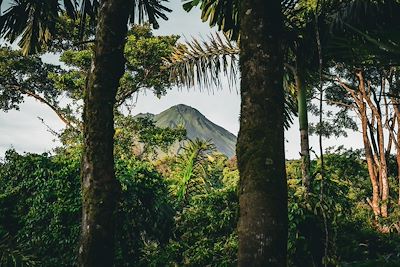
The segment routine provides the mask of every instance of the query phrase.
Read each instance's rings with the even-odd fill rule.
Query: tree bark
[[[286,266],[287,242],[287,185],[285,171],[284,142],[284,99],[282,79],[283,75],[283,62],[281,42],[281,37],[283,25],[280,1],[276,0],[249,0],[242,2],[240,15],[241,19],[240,63],[241,73],[241,106],[240,129],[238,137],[237,150],[238,165],[240,176],[239,200],[240,204],[240,215],[238,227],[239,241],[238,266]]]
[[[379,203],[380,198],[379,194],[379,190],[378,179],[375,172],[373,155],[372,151],[368,137],[368,121],[366,110],[366,105],[363,101],[359,106],[360,113],[362,124],[362,131],[363,141],[368,170],[372,186],[373,193],[372,198],[371,207],[374,213],[375,217],[381,216],[381,211]]]
[[[117,89],[119,85],[119,80],[123,73],[125,63],[123,52],[127,30],[128,16],[132,0],[103,0],[101,6],[96,33],[96,41],[91,71],[85,93],[83,118],[84,124],[84,150],[82,162],[82,185],[83,211],[81,241],[79,252],[79,266],[92,267],[113,266],[114,252],[114,214],[119,192],[119,185],[115,177],[113,151],[114,121],[114,106]]]
[[[368,139],[367,118],[368,120],[367,115],[365,109],[365,103],[363,103],[364,107],[362,108],[361,115],[361,120],[363,140],[364,143],[365,157],[367,161],[368,171],[372,186],[372,200],[371,207],[376,217],[381,215],[381,210],[379,204],[379,189],[378,180],[375,174],[374,165],[374,160],[372,154],[372,150]]]
[[[379,108],[372,103],[371,97],[367,94],[363,74],[360,70],[357,74],[356,74],[359,80],[359,89],[371,110],[372,110],[372,116],[376,117],[377,129],[378,150],[379,162],[377,166],[379,170],[379,184],[381,199],[381,205],[380,209],[382,217],[388,217],[388,208],[389,188],[387,170],[387,166],[385,154],[384,135],[383,131],[382,115]],[[371,93],[371,88],[369,88],[368,92]],[[379,105],[378,101],[376,104]]]

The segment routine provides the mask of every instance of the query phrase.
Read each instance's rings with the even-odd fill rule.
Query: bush
[[[77,249],[80,231],[81,209],[80,180],[80,166],[79,153],[73,154],[61,154],[56,156],[28,154],[20,155],[14,151],[7,151],[4,162],[0,166],[0,191],[4,192],[0,197],[0,234],[8,234],[14,238],[16,242],[30,248],[30,252],[41,262],[40,266],[75,266],[77,261]],[[116,266],[137,266],[142,256],[142,251],[148,241],[156,242],[162,244],[167,241],[172,228],[173,216],[173,209],[169,204],[167,187],[162,178],[149,164],[131,159],[124,161],[117,161],[116,166],[118,178],[121,184],[122,195],[117,214],[117,225]]]

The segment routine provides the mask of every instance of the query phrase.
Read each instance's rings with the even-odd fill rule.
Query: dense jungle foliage
[[[192,161],[184,160],[183,156],[170,156],[166,159],[150,161],[139,158],[133,154],[120,154],[116,161],[116,173],[122,189],[120,202],[117,209],[116,260],[115,266],[236,266],[238,246],[236,228],[238,212],[238,172],[235,158],[229,159],[200,142],[188,142],[184,154],[189,156],[194,150],[198,156]],[[289,196],[289,229],[288,252],[290,266],[317,266],[321,260],[329,265],[350,266],[396,266],[400,260],[400,240],[395,227],[399,217],[399,211],[396,205],[391,205],[391,216],[380,223],[387,228],[377,231],[373,214],[366,201],[371,192],[366,166],[361,152],[340,148],[328,153],[325,158],[326,172],[324,182],[316,179],[313,184],[313,192],[318,192],[323,184],[325,194],[305,195],[305,190],[301,183],[300,161],[287,161]],[[75,266],[77,254],[80,227],[81,209],[80,178],[80,147],[61,149],[56,155],[42,154],[20,154],[10,149],[0,164],[0,225],[2,266],[9,266],[15,261],[22,266]],[[191,169],[190,181],[182,184],[183,175],[189,166],[198,166]],[[312,168],[316,174],[319,170],[319,161],[313,161]],[[179,192],[183,185],[186,193],[181,198]],[[395,177],[396,169],[392,168],[390,174]]]
[[[0,1],[0,107],[2,111],[17,110],[27,98],[34,99],[53,111],[66,126],[60,133],[55,133],[63,145],[50,154],[21,154],[9,149],[0,163],[0,266],[71,266],[94,267],[131,266],[400,266],[400,119],[399,0],[183,0],[183,7],[187,12],[199,6],[202,20],[224,33],[210,36],[209,40],[180,43],[179,36],[154,35],[151,30],[159,27],[159,19],[167,19],[172,10],[163,4],[168,0],[58,0],[30,0]],[[129,115],[138,92],[149,91],[159,98],[176,86],[219,87],[225,77],[230,83],[240,79],[241,107],[238,138],[233,137],[237,156],[229,159],[216,150],[217,145],[201,139],[189,138],[188,127],[161,128],[149,117],[136,118]],[[349,129],[362,133],[363,150],[349,150],[341,147],[324,151],[323,137],[346,135]],[[298,115],[300,139],[300,160],[285,161],[285,129],[291,126]],[[319,134],[319,153],[315,153],[309,143],[309,134]],[[43,60],[46,53],[58,57],[57,65]],[[310,123],[308,114],[319,117]],[[311,161],[311,152],[319,155]]]

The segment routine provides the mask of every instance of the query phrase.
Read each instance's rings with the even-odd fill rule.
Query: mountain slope
[[[179,104],[168,109],[156,115],[150,114],[139,114],[136,116],[147,116],[153,118],[153,119],[158,127],[169,127],[174,128],[179,125],[183,125],[187,132],[187,137],[190,139],[198,138],[204,140],[210,140],[216,146],[217,150],[231,158],[235,154],[236,136],[220,126],[217,125],[209,120],[195,108],[181,104]]]

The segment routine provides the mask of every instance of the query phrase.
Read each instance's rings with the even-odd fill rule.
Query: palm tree
[[[194,0],[189,2],[197,5],[200,1],[203,11],[203,20],[210,19],[211,24],[215,24],[228,33],[230,37],[237,40],[240,32],[240,54],[239,59],[241,74],[241,105],[240,128],[237,146],[238,165],[240,174],[240,187],[239,191],[240,211],[240,216],[238,228],[239,238],[239,266],[286,266],[287,226],[287,190],[285,174],[284,139],[284,101],[283,78],[283,19],[281,1],[251,0],[247,1],[227,0],[210,0],[198,1]],[[221,68],[220,61],[215,61],[216,69]],[[287,4],[294,1],[283,1]]]
[[[123,51],[127,29],[128,19],[144,21],[146,16],[153,27],[158,27],[157,18],[167,19],[165,13],[171,11],[159,0],[81,0],[80,5],[80,11],[81,21],[86,21],[86,16],[97,23],[94,52],[91,70],[84,95],[84,150],[81,169],[82,180],[83,213],[81,242],[79,250],[79,265],[87,267],[92,266],[112,266],[114,254],[114,214],[119,192],[119,185],[115,177],[113,151],[114,121],[114,107],[119,80],[124,71],[125,62]],[[65,12],[74,18],[77,14],[77,1],[64,0],[63,2],[50,0],[43,1],[29,0],[15,0],[11,6],[0,18],[0,34],[8,40],[13,41],[20,37],[23,50],[26,54],[39,51],[48,44],[57,29],[55,25],[60,14]]]
[[[51,44],[51,40],[59,35],[59,24],[61,15],[65,15],[80,22],[80,28],[81,38],[86,29],[82,29],[88,26],[94,27],[97,21],[99,8],[102,1],[98,0],[46,0],[42,1],[28,0],[11,0],[8,7],[0,16],[0,36],[11,42],[13,42],[20,38],[18,44],[25,55],[41,52]],[[147,21],[155,28],[159,27],[158,18],[167,19],[166,13],[172,11],[161,3],[167,0],[131,0],[132,8],[129,13],[130,19],[130,23],[141,23]],[[6,1],[0,0],[0,8],[4,2]],[[90,21],[89,25],[86,23],[88,19]]]
[[[307,103],[307,91],[306,80],[310,73],[316,72],[318,64],[318,57],[315,30],[315,7],[309,5],[309,1],[294,0],[296,1],[282,1],[284,16],[285,33],[283,46],[285,47],[285,67],[287,71],[285,77],[285,128],[289,127],[292,121],[292,115],[297,109],[299,119],[300,141],[302,164],[302,172],[303,184],[308,192],[310,188],[311,179],[310,166],[310,156],[308,122]],[[238,43],[240,37],[235,23],[239,23],[237,14],[224,13],[220,10],[226,10],[229,1],[220,1],[211,0],[201,1],[202,15],[203,20],[210,20],[210,26],[218,25],[220,30],[224,30],[225,36],[216,35],[210,37],[209,42],[201,42],[196,39],[176,48],[175,52],[167,62],[172,78],[178,83],[182,83],[188,86],[192,86],[196,84],[207,86],[213,85],[220,86],[220,73],[227,75],[231,80],[236,81],[238,74],[237,68],[239,51]],[[188,10],[195,5],[199,4],[199,1],[189,1],[183,6]],[[232,12],[239,12],[234,0]]]
[[[307,105],[307,82],[312,79],[312,75],[317,72],[318,61],[323,56],[327,62],[338,61],[350,62],[371,60],[372,55],[377,58],[394,61],[399,55],[398,48],[400,41],[395,32],[382,30],[388,26],[397,27],[387,19],[387,15],[394,14],[398,5],[395,0],[385,1],[374,1],[354,0],[346,2],[327,1],[322,4],[317,1],[299,1],[282,1],[285,23],[285,68],[287,72],[284,77],[286,94],[285,127],[289,127],[291,120],[291,108],[297,99],[297,107],[299,122],[303,184],[309,192],[311,179],[310,166],[310,156]],[[225,36],[211,35],[208,41],[201,42],[196,39],[176,48],[174,53],[167,62],[173,80],[188,86],[198,85],[207,87],[211,85],[220,86],[220,73],[224,73],[231,80],[236,81],[239,73],[236,67],[238,63],[239,47],[236,43],[239,39],[238,27],[239,19],[237,15],[238,9],[238,1],[232,0],[204,0],[200,1],[188,0],[184,5],[185,9],[189,11],[196,5],[200,5],[203,21],[209,20],[211,26],[215,26],[224,31]],[[324,32],[321,37],[325,51],[323,55],[318,54],[317,39],[315,26],[316,22],[320,28],[319,32]],[[373,23],[380,25],[379,30],[366,19],[372,14],[379,19],[379,23]],[[326,24],[334,24],[330,29]],[[353,50],[357,47],[357,56]],[[227,7],[233,5],[232,10]],[[365,40],[360,42],[360,37]],[[359,38],[353,38],[357,34]],[[371,36],[371,29],[374,29]]]
[[[284,108],[282,35],[283,29],[283,19],[280,1],[248,0],[241,3],[239,16],[240,20],[240,38],[241,100],[241,116],[237,147],[237,155],[240,178],[239,197],[240,213],[238,227],[239,243],[238,266],[286,266],[287,236],[287,190],[285,168],[284,143]]]

